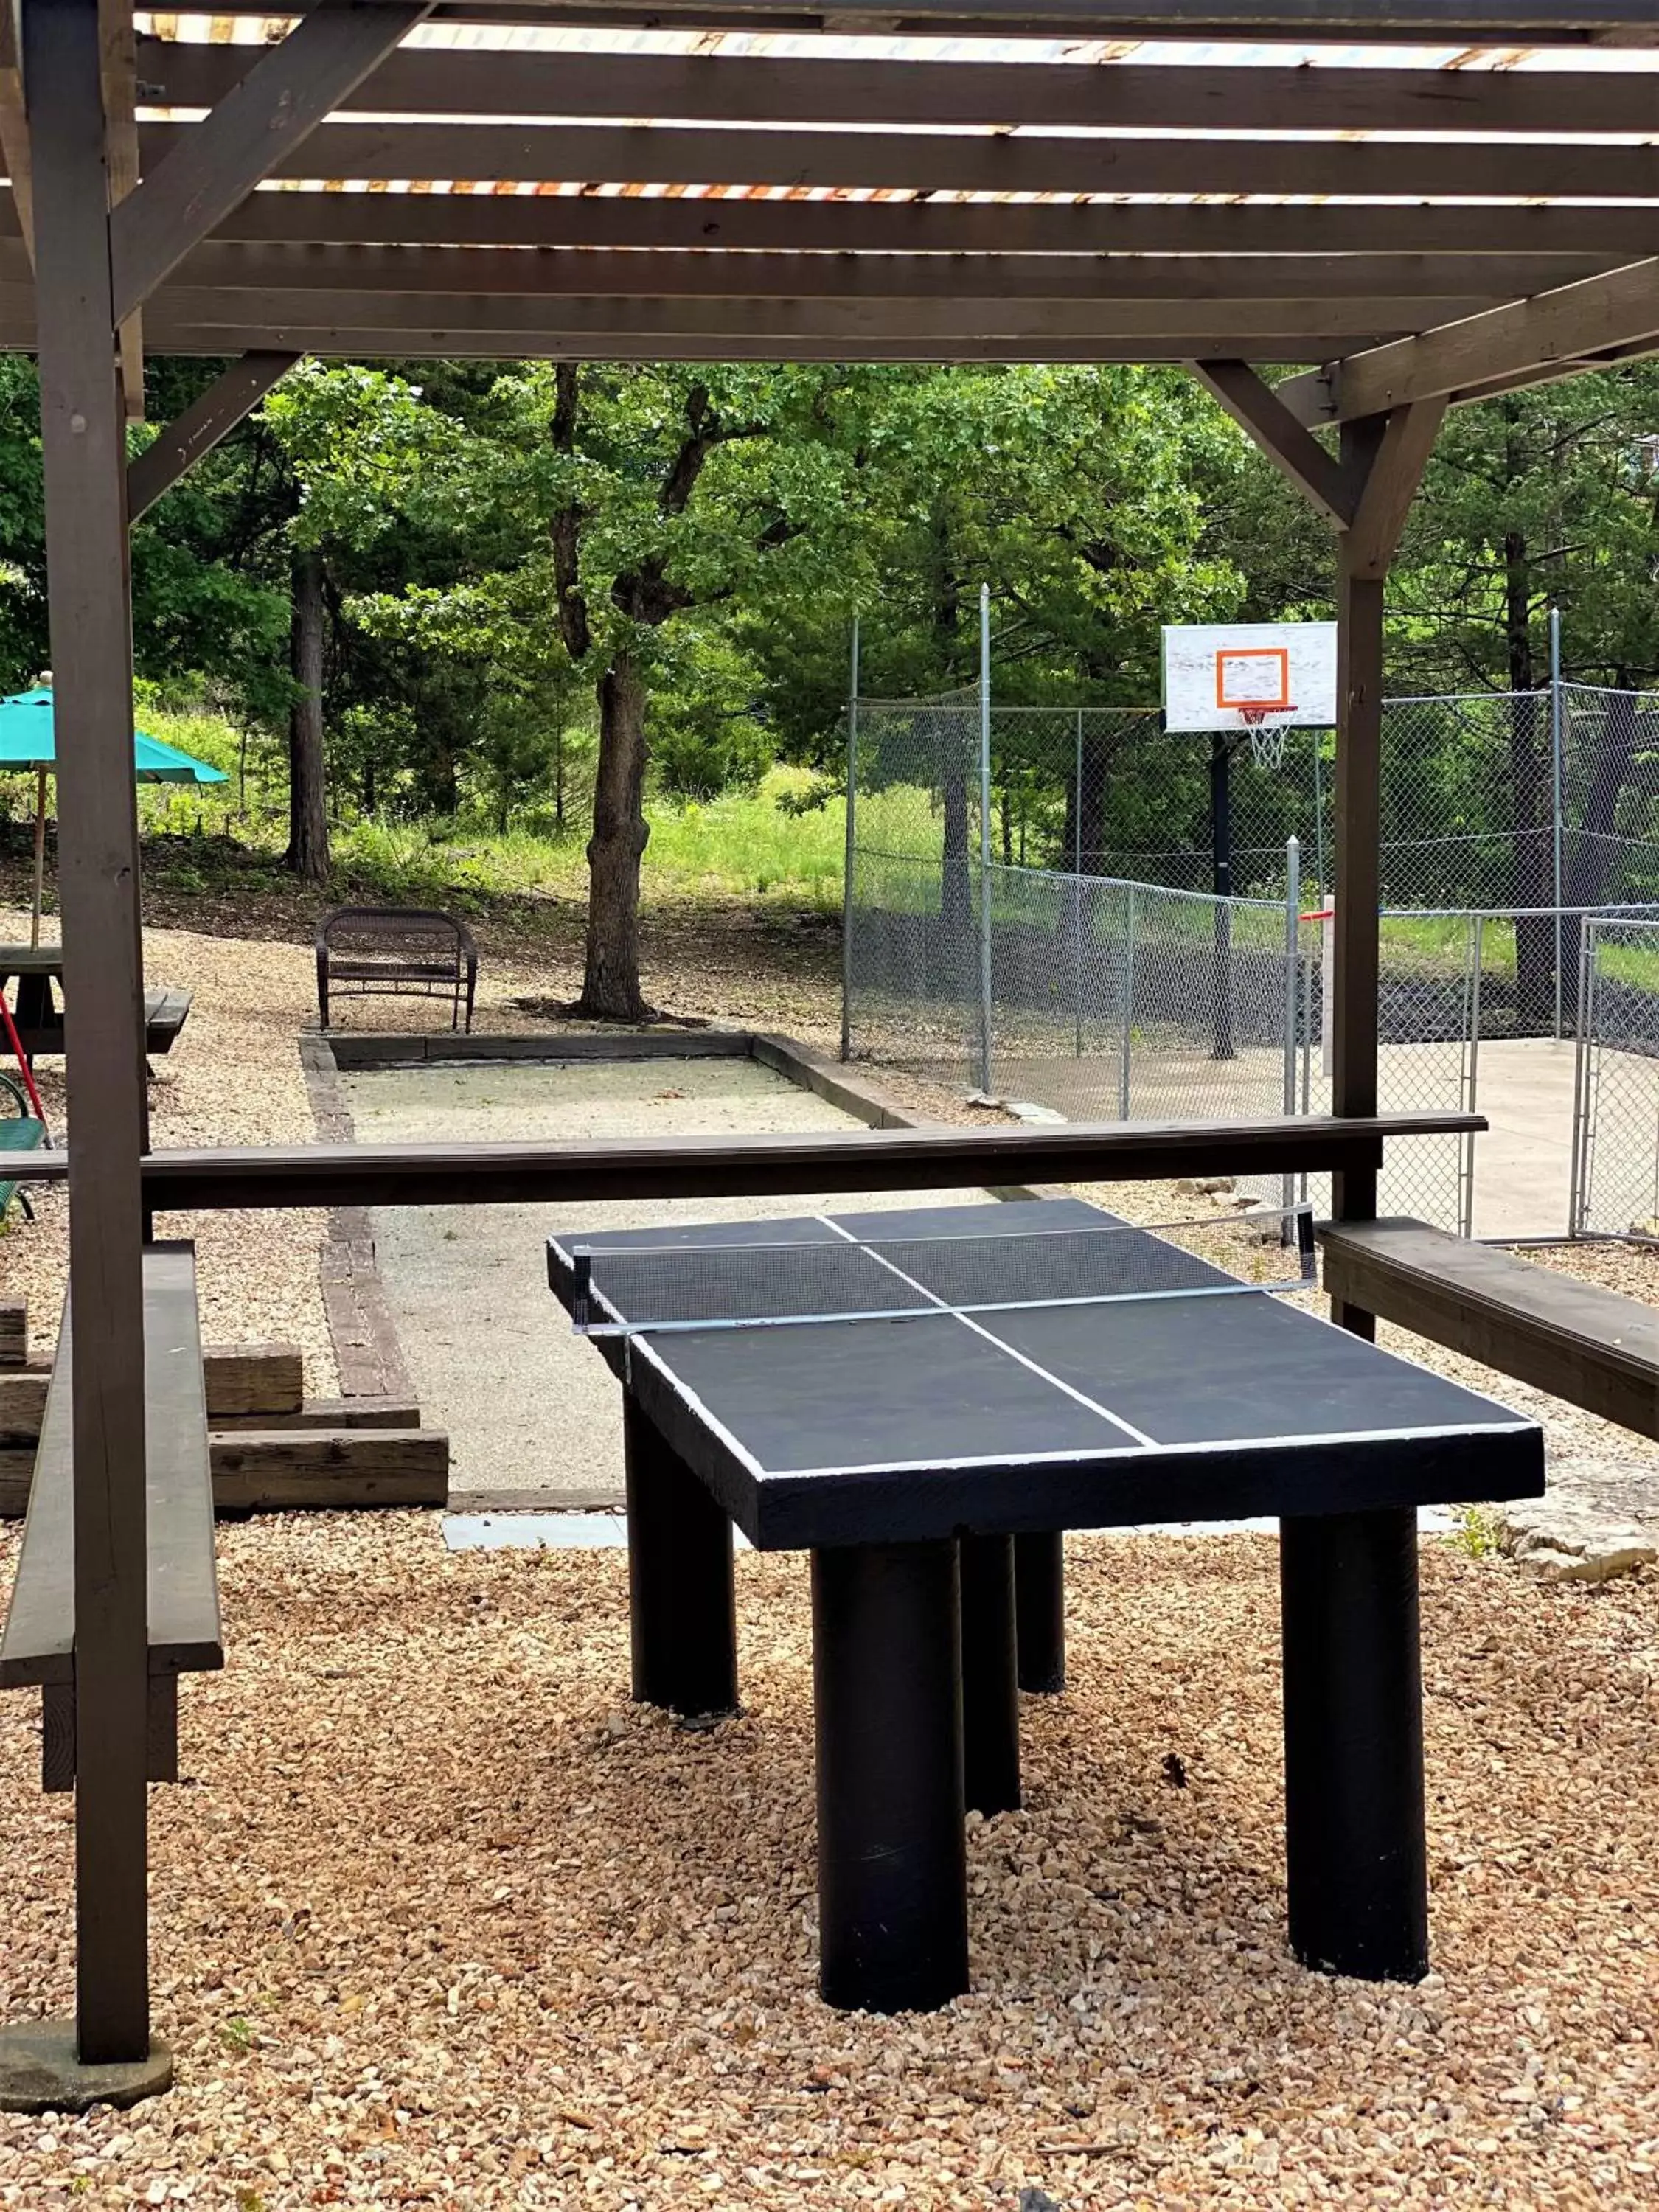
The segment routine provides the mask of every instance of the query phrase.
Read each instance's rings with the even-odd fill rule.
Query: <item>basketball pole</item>
[[[851,1015],[853,985],[853,914],[855,848],[854,811],[857,766],[860,669],[860,617],[855,611],[852,626],[850,683],[848,709],[848,754],[845,818],[842,964],[842,1012],[839,1058],[847,1063],[851,1058]]]
[[[980,763],[981,811],[980,1087],[982,1094],[990,1097],[992,1078],[992,841],[991,817],[989,584],[981,584],[980,593]]]
[[[1227,731],[1212,732],[1210,764],[1212,871],[1214,950],[1212,1059],[1224,1061],[1236,1057],[1231,1015],[1231,939],[1230,904],[1232,877],[1231,740]]]

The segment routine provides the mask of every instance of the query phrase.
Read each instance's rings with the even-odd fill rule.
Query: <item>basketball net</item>
[[[1270,708],[1242,705],[1236,709],[1247,727],[1255,766],[1265,770],[1276,771],[1282,768],[1287,741],[1289,723],[1269,721]],[[1294,706],[1277,710],[1284,714],[1295,712]]]

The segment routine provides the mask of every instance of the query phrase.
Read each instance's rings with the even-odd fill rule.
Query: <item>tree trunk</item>
[[[649,833],[643,817],[642,796],[646,757],[646,684],[629,655],[618,653],[599,684],[599,739],[593,805],[593,831],[587,847],[590,883],[584,988],[574,1011],[584,1017],[639,1021],[652,1018],[641,993],[638,914],[641,864]]]
[[[290,836],[284,865],[307,882],[325,883],[330,871],[329,830],[326,813],[323,708],[323,672],[325,608],[323,556],[315,549],[296,551],[293,557],[290,668],[299,690],[289,711]]]

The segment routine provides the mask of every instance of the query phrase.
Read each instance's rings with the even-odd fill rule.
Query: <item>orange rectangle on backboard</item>
[[[1216,706],[1230,709],[1257,708],[1275,711],[1289,708],[1293,703],[1290,696],[1288,649],[1282,647],[1226,647],[1215,653]]]

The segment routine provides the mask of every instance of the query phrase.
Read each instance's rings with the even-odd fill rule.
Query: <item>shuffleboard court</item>
[[[690,1715],[737,1708],[732,1540],[811,1551],[822,1991],[832,2004],[888,2011],[942,2003],[969,1985],[963,1817],[1019,1805],[1018,1691],[1064,1687],[1063,1530],[1158,1520],[1280,1517],[1290,1941],[1308,1965],[1371,1978],[1419,1978],[1429,1958],[1415,1516],[1419,1504],[1541,1494],[1544,1446],[1536,1425],[1277,1296],[1296,1255],[1259,1248],[1242,1276],[1200,1249],[1227,1232],[1202,1224],[1195,1249],[1070,1198],[679,1225],[550,1239],[549,1282],[623,1383],[634,1696]]]

